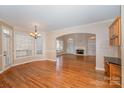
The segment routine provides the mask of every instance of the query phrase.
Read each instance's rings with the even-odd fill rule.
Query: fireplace
[[[84,54],[84,49],[77,49],[76,52],[76,54]]]

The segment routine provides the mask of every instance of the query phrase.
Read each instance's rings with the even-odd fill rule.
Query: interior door
[[[10,29],[4,28],[3,31],[3,65],[4,69],[5,69],[12,65],[12,31]]]

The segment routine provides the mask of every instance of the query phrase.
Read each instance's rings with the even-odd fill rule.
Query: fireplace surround
[[[77,49],[76,52],[76,54],[84,54],[84,49]]]

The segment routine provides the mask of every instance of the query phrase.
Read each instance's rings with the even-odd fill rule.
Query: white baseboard
[[[0,70],[0,74],[9,69],[12,67],[13,67],[24,64],[29,63],[36,61],[41,61],[48,60],[54,62],[56,62],[56,60],[50,59],[38,59],[36,60],[32,60],[24,62],[19,63],[15,63],[9,67],[1,71]]]
[[[19,65],[20,65],[33,62],[34,61],[39,61],[48,60],[54,62],[56,62],[56,60],[50,59],[40,59],[38,60],[32,60],[20,63],[16,63],[9,67],[1,71],[0,70],[0,74],[12,67]],[[105,71],[105,69],[104,68],[100,68],[96,67],[96,70]]]
[[[56,60],[51,59],[47,59],[45,60],[52,61],[56,62]]]
[[[4,72],[3,69],[1,72],[0,70],[0,74]]]
[[[9,69],[12,67],[13,67],[24,64],[29,63],[36,61],[41,61],[46,60],[48,59],[41,59],[37,60],[32,60],[24,62],[19,63],[15,63],[9,67],[5,69],[4,68],[1,72],[0,70],[0,74]]]
[[[48,60],[46,59],[40,59],[38,60],[32,60],[24,62],[18,63],[14,63],[12,66],[12,67],[23,64],[30,63],[35,61],[39,61]]]
[[[7,68],[2,70],[1,72],[0,70],[0,74],[7,70],[11,68],[13,66],[11,66],[7,67]]]
[[[96,70],[105,71],[105,69],[104,68],[100,68],[96,67]]]

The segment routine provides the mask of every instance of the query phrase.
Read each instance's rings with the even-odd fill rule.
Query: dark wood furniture
[[[104,63],[105,71],[106,76],[108,76],[110,81],[121,81],[121,62],[120,58],[109,57],[105,57],[104,59]]]

